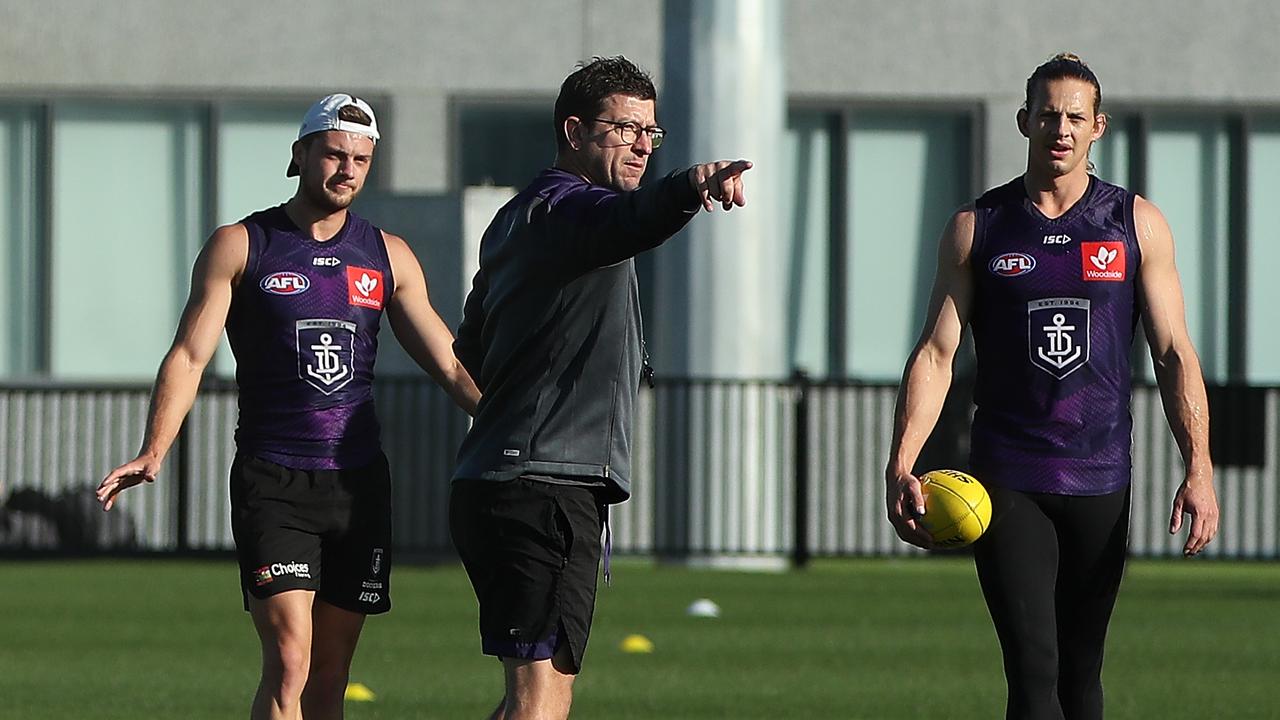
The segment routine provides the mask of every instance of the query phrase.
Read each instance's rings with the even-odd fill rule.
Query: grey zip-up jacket
[[[644,360],[638,287],[633,256],[663,243],[694,217],[701,202],[683,170],[627,193],[591,184],[575,174],[554,168],[546,170],[499,211],[481,239],[479,269],[468,297],[453,350],[483,392],[474,422],[460,448],[454,479],[505,481],[526,474],[605,482],[605,502],[620,502],[630,496],[630,461],[634,407]]]

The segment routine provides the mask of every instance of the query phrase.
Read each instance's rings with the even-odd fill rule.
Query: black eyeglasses
[[[644,127],[633,121],[618,121],[599,118],[592,118],[593,121],[607,124],[612,126],[618,130],[622,142],[629,145],[633,145],[637,142],[641,132],[648,135],[654,149],[660,147],[667,131],[657,126]]]

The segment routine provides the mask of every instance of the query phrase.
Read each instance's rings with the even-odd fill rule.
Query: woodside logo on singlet
[[[1084,242],[1080,243],[1082,259],[1082,280],[1089,281],[1123,282],[1126,278],[1126,260],[1124,243],[1120,241],[1102,241],[1100,242]]]
[[[379,310],[383,308],[384,289],[383,276],[380,271],[348,265],[347,270],[349,304],[356,306]]]

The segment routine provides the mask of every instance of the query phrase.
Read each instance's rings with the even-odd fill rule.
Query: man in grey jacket
[[[745,205],[741,175],[752,165],[742,160],[701,164],[639,187],[649,158],[666,134],[655,122],[656,93],[649,77],[624,57],[596,58],[566,78],[554,107],[557,161],[499,211],[482,238],[479,269],[466,303],[454,351],[483,391],[473,427],[461,446],[451,494],[450,529],[478,598],[483,652],[502,659],[507,691],[491,718],[567,718],[573,679],[581,667],[594,607],[601,534],[607,505],[629,498],[631,428],[638,383],[646,370],[633,256],[664,243],[698,212]]]

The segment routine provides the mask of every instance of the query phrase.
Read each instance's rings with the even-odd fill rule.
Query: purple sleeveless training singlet
[[[239,388],[239,420],[236,432],[237,451],[297,469],[339,469],[360,467],[372,463],[380,451],[379,427],[374,410],[372,383],[380,318],[394,286],[383,235],[377,228],[349,211],[342,231],[328,241],[319,242],[297,228],[280,205],[251,215],[242,221],[250,236],[246,270],[233,294],[226,330],[237,364],[236,377]]]
[[[1135,282],[1141,259],[1133,223],[1134,194],[1090,176],[1089,188],[1078,202],[1058,219],[1047,219],[1029,200],[1020,177],[983,195],[975,204],[975,231],[971,264],[975,284],[971,318],[977,356],[976,411],[972,429],[971,468],[984,483],[1018,490],[1066,495],[1100,495],[1123,489],[1131,479],[1130,354],[1139,313]]]

